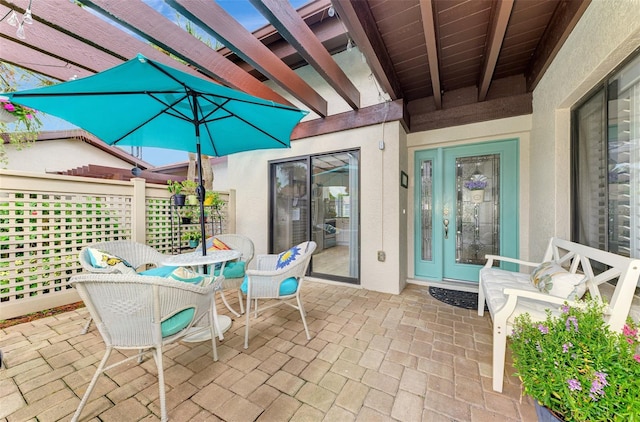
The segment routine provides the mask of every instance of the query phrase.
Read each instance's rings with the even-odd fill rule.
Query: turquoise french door
[[[455,147],[433,149],[415,152],[415,277],[431,280],[453,280],[477,282],[479,269],[484,265],[486,253],[514,257],[518,257],[518,167],[519,153],[517,140],[506,140]],[[505,262],[495,264],[506,269],[516,270],[514,265]]]

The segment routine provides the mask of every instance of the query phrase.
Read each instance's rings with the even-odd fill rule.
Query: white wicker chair
[[[106,351],[71,421],[77,421],[101,373],[121,364],[142,356],[143,350],[151,349],[157,367],[161,416],[162,422],[167,420],[162,354],[164,346],[179,340],[186,335],[209,330],[213,352],[213,360],[217,361],[216,339],[213,322],[213,305],[214,289],[218,287],[213,284],[203,287],[166,278],[126,274],[84,274],[71,277],[70,282],[78,291],[86,305],[105,343]],[[178,331],[163,337],[162,330],[162,323],[177,313],[188,309],[194,309],[193,317],[184,328],[174,327]],[[141,349],[140,353],[105,367],[113,349]]]
[[[221,284],[221,288],[220,292],[223,302],[228,309],[237,317],[244,313],[243,296],[240,287],[244,279],[244,276],[236,278],[229,278],[225,277]],[[231,248],[242,253],[242,256],[237,260],[245,262],[245,271],[248,270],[249,265],[254,256],[254,244],[248,237],[237,234],[222,234],[214,236]],[[223,290],[232,290],[232,289],[237,291],[239,301],[240,313],[236,312],[228,303]]]
[[[160,262],[168,257],[149,246],[144,244],[129,240],[114,240],[116,241],[97,242],[82,248],[78,256],[80,264],[84,270],[92,273],[120,273],[119,267],[109,266],[103,268],[99,268],[92,265],[87,248],[93,248],[121,258],[125,260],[137,271],[145,271],[149,266],[156,267],[161,266]],[[91,324],[92,319],[90,318],[82,329],[82,334],[86,334]]]
[[[264,255],[258,255],[256,260],[257,269],[246,271],[247,280],[246,291],[246,320],[244,349],[248,348],[251,306],[252,299],[255,305],[255,316],[258,316],[258,299],[274,299],[278,301],[260,309],[265,310],[283,302],[292,307],[299,310],[304,327],[307,339],[311,339],[306,321],[304,308],[300,296],[301,286],[312,255],[316,248],[316,242],[310,241],[297,245],[301,254],[289,265],[281,269],[275,269],[278,258],[278,254]],[[293,293],[280,295],[281,283],[290,278],[297,278],[297,287]],[[295,299],[298,305],[290,303],[290,299]]]

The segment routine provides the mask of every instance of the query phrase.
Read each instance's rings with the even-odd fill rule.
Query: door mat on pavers
[[[444,303],[454,306],[466,309],[477,309],[478,305],[478,293],[453,290],[435,287],[431,287],[429,287],[429,292],[432,297]],[[486,306],[485,304],[485,309],[489,309]]]

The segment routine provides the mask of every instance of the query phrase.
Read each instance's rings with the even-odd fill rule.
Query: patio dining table
[[[204,283],[221,282],[224,278],[223,272],[225,263],[241,257],[241,252],[234,250],[221,250],[219,251],[208,251],[206,255],[202,255],[201,251],[192,252],[169,256],[161,262],[162,265],[169,266],[197,268],[198,272],[205,275]],[[227,331],[231,326],[232,322],[231,318],[225,315],[218,315],[216,310],[215,299],[212,303],[214,314],[214,319],[215,329],[220,340],[224,339],[223,333]],[[199,334],[185,337],[183,341],[192,342],[199,342],[211,339],[208,331],[200,331]],[[207,267],[220,264],[219,276],[215,276],[212,270],[212,274],[207,274]]]

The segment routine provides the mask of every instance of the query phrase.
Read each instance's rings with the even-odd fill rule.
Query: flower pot
[[[484,201],[484,190],[471,190],[470,193],[471,202],[477,204],[478,204]]]
[[[2,107],[0,107],[0,120],[1,122],[10,123],[14,122],[17,120],[17,116],[14,114],[9,112]]]
[[[540,404],[539,404],[536,399],[535,404],[536,413],[539,422],[555,422],[562,421],[564,420],[556,415],[556,414],[546,407]]]
[[[192,248],[194,248],[198,246],[199,242],[198,240],[189,240],[189,246]]]
[[[174,194],[173,196],[174,200],[174,204],[177,206],[184,206],[185,204],[185,195],[181,194]]]
[[[192,218],[188,217],[182,217],[181,219],[181,223],[184,224],[191,224],[192,220]]]

